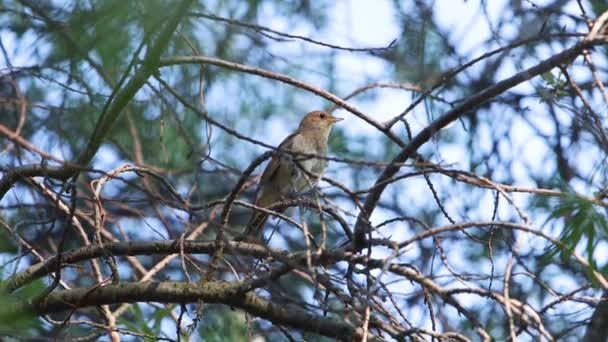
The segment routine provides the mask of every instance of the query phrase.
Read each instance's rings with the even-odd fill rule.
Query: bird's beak
[[[343,118],[341,118],[335,117],[330,115],[329,117],[328,115],[328,122],[329,120],[331,124],[334,124],[335,123],[343,120]]]

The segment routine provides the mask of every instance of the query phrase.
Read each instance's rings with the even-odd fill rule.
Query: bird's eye
[[[323,113],[321,113],[320,116],[321,119],[323,119],[327,116]]]

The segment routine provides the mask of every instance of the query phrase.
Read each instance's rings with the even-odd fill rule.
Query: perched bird
[[[286,153],[279,152],[274,155],[264,171],[259,182],[258,192],[255,204],[261,207],[268,208],[280,201],[311,189],[318,181],[327,165],[328,160],[300,155],[296,153],[326,156],[328,148],[328,138],[332,125],[343,119],[335,117],[324,111],[312,111],[303,118],[296,131],[283,140],[278,148]],[[251,216],[244,235],[236,240],[258,240],[268,217],[267,213],[256,210]]]

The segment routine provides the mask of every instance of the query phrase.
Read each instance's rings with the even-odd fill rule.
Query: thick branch
[[[92,289],[82,288],[54,292],[40,302],[33,304],[34,311],[40,315],[92,306],[139,302],[154,302],[182,304],[203,302],[225,304],[231,307],[242,309],[250,314],[267,320],[277,325],[282,325],[331,337],[349,341],[355,340],[358,333],[357,328],[343,321],[310,314],[296,307],[275,304],[260,297],[251,292],[245,293],[239,292],[239,287],[225,282],[209,282],[202,284],[198,284],[183,282],[145,282],[141,283],[125,283],[117,285],[109,285]]]
[[[40,176],[57,177],[61,178],[64,176],[66,168],[47,167],[42,165],[37,164],[35,165],[31,165],[13,168],[6,172],[0,181],[0,199],[21,179],[25,177],[33,177]],[[69,166],[71,170],[81,169]]]
[[[162,241],[135,241],[86,246],[66,253],[62,256],[62,263],[70,264],[110,254],[114,256],[123,255],[139,255],[189,253],[202,253],[209,254],[214,253],[217,247],[214,241],[193,241],[166,240]],[[443,233],[451,231],[458,231],[475,227],[498,227],[531,233],[544,239],[561,248],[566,248],[562,242],[528,226],[508,222],[492,221],[474,221],[428,229],[415,236],[392,247],[402,249],[415,242]],[[225,241],[225,252],[240,255],[248,255],[259,258],[270,257],[291,264],[302,262],[305,258],[306,251],[290,253],[258,244],[230,241]],[[45,261],[34,265],[24,271],[9,278],[1,285],[4,290],[13,291],[34,280],[55,271],[57,266],[57,260],[55,256]],[[340,248],[333,250],[326,250],[319,254],[312,255],[312,262],[325,265],[344,260],[351,260],[355,256],[350,252]],[[600,273],[592,269],[586,260],[573,251],[572,255],[576,261],[591,273],[604,289],[608,289],[608,280]],[[379,244],[385,244],[381,240]]]
[[[214,242],[194,241],[167,240],[165,241],[145,241],[112,243],[101,245],[91,245],[74,250],[64,254],[61,259],[62,263],[67,264],[71,264],[95,258],[109,254],[116,256],[121,255],[146,255],[159,254],[163,255],[179,253],[201,253],[210,254],[214,252],[216,248]],[[52,257],[45,261],[34,265],[30,267],[26,270],[6,280],[2,287],[8,291],[13,291],[35,279],[42,277],[56,270],[57,264],[57,257]],[[266,257],[272,254],[278,255],[281,252],[271,250],[265,246],[241,242],[229,242],[226,247],[227,250],[232,251],[236,254],[248,255],[260,258]]]

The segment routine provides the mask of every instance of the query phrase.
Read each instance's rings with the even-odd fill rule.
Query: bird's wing
[[[275,153],[267,166],[262,174],[260,181],[261,184],[265,183],[271,180],[276,174],[279,168],[281,155],[279,153]],[[300,132],[296,131],[284,139],[278,147],[279,149],[288,151],[291,150],[294,138]]]

